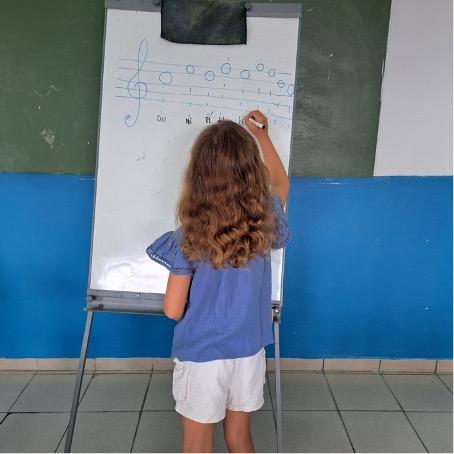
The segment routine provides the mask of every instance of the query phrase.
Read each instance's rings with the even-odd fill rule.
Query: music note
[[[140,113],[141,103],[141,99],[145,98],[148,92],[148,88],[146,83],[140,80],[140,73],[143,67],[147,57],[148,53],[148,41],[145,39],[143,39],[140,44],[137,55],[137,70],[129,80],[127,86],[127,90],[130,97],[137,100],[137,110],[134,117],[131,123],[132,114],[126,114],[125,119],[125,123],[128,127],[132,127],[137,121]]]

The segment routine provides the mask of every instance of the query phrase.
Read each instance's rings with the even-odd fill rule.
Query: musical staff
[[[127,127],[133,127],[139,119],[143,101],[159,103],[161,111],[167,103],[171,105],[180,104],[190,107],[188,111],[182,112],[182,120],[189,124],[188,115],[198,116],[210,123],[213,111],[218,118],[224,118],[224,110],[246,113],[256,108],[288,127],[292,122],[294,95],[294,75],[288,72],[280,71],[272,65],[268,65],[263,61],[256,62],[247,67],[233,66],[229,58],[214,65],[199,65],[193,62],[169,63],[154,61],[148,58],[150,52],[148,40],[144,38],[139,44],[136,58],[118,58],[121,62],[117,68],[119,72],[115,89],[117,98],[123,102],[127,99],[134,102],[135,113],[127,113],[123,119]],[[238,116],[240,122],[243,116]]]

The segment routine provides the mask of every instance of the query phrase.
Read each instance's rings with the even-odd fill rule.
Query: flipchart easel
[[[94,312],[111,312],[153,315],[163,315],[163,293],[117,290],[95,288],[90,284],[93,271],[93,242],[94,236],[96,204],[98,200],[98,191],[100,148],[100,131],[101,125],[99,125],[95,187],[95,199],[93,208],[92,243],[90,257],[90,271],[85,309],[87,316],[83,336],[79,363],[65,445],[65,452],[70,452],[71,448],[87,354]],[[272,300],[273,314],[273,324],[275,344],[275,381],[276,399],[274,411],[275,418],[277,445],[277,452],[282,452],[281,388],[280,371],[280,355],[279,326],[281,318],[285,249],[282,253],[282,271],[280,275],[280,297]],[[292,3],[271,4],[257,3],[248,3],[247,8],[247,17],[257,17],[298,18],[298,41],[296,55],[296,61],[298,63],[301,15],[301,5]],[[136,11],[160,12],[159,0],[105,0],[105,10],[106,18],[109,9]],[[103,100],[103,89],[105,65],[105,58],[103,53],[102,81],[100,91],[100,124]],[[294,123],[292,118],[291,142],[290,153],[294,142]],[[104,31],[104,51],[106,47],[106,35],[107,19]],[[296,73],[295,76],[295,85],[294,90],[296,90]],[[294,96],[292,101],[294,106]]]

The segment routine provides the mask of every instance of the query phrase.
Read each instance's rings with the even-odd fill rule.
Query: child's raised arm
[[[245,123],[251,133],[256,139],[261,149],[264,161],[270,173],[271,193],[279,195],[284,206],[287,199],[289,188],[289,181],[288,176],[280,158],[268,134],[268,121],[264,114],[258,110],[254,110],[246,115],[244,118]],[[263,124],[266,128],[262,129],[250,122],[249,117]]]

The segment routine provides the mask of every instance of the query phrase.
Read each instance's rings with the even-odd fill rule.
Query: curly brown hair
[[[199,135],[192,146],[190,160],[184,173],[183,184],[176,211],[176,221],[180,220],[182,227],[182,237],[181,250],[189,261],[207,260],[216,269],[226,266],[241,267],[254,257],[266,255],[277,235],[276,230],[277,226],[272,204],[269,186],[270,178],[268,169],[262,160],[256,141],[246,129],[231,120],[222,120],[205,128]]]

